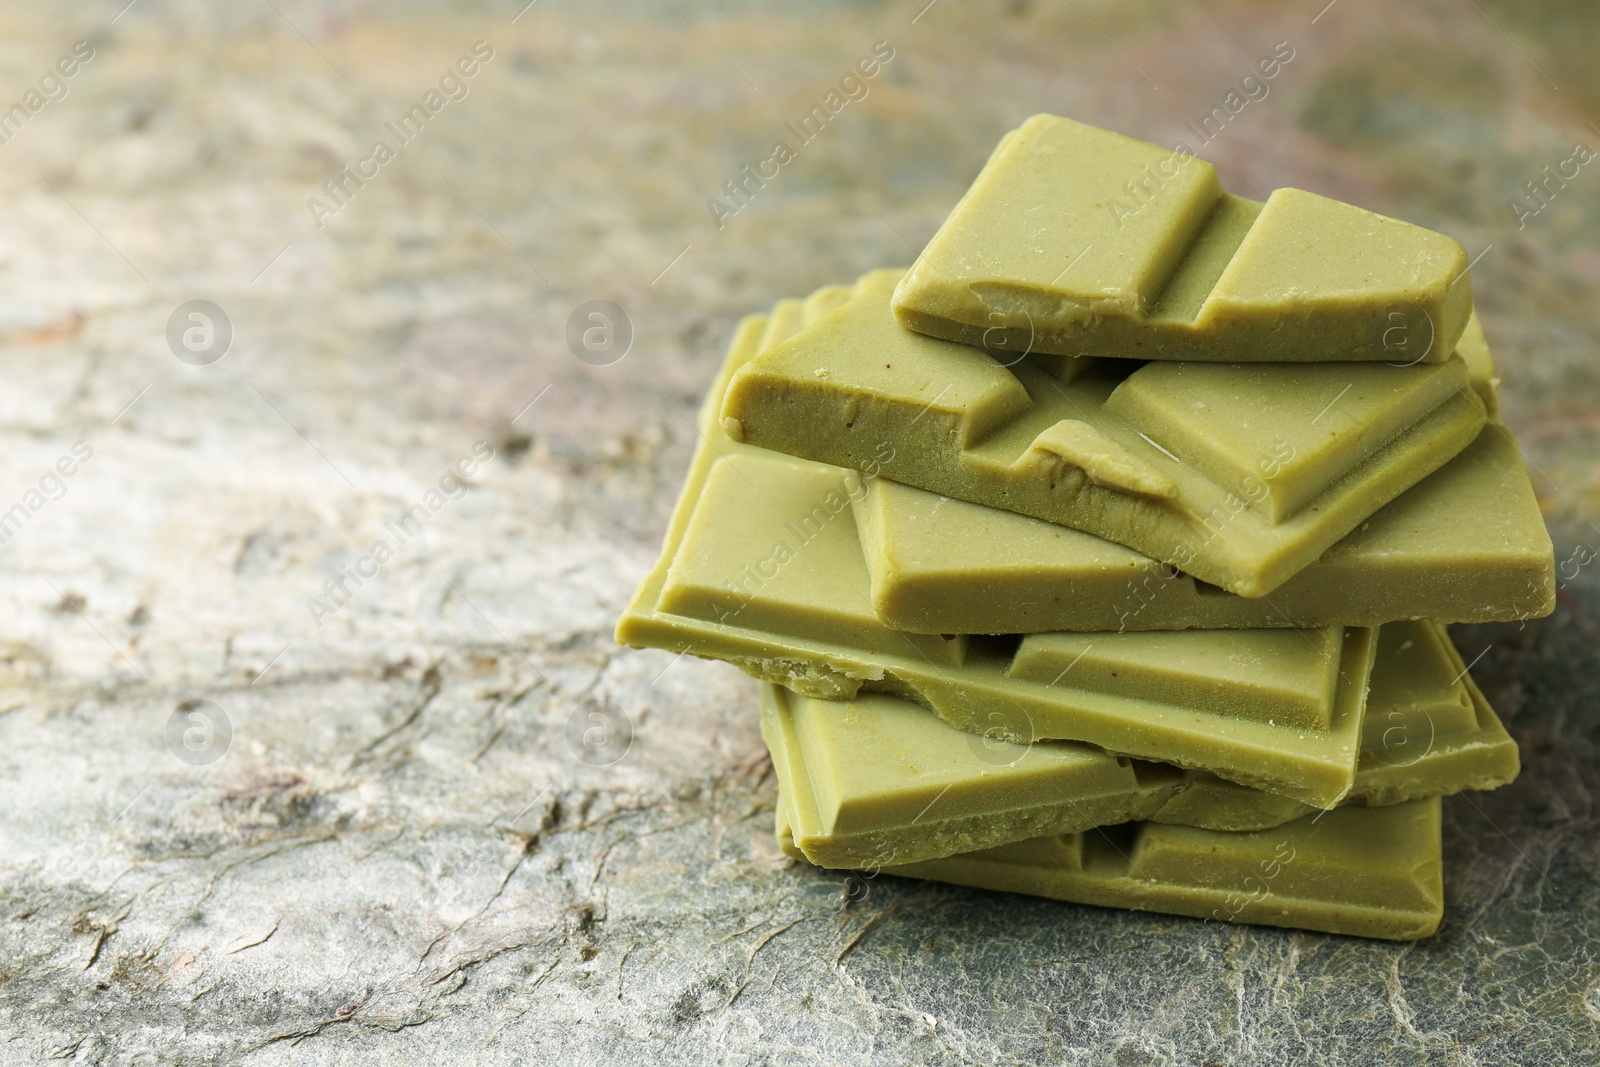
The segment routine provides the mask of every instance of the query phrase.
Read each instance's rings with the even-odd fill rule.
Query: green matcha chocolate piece
[[[1386,623],[1380,631],[1363,722],[1358,768],[1350,799],[1374,806],[1389,805],[1421,797],[1495,788],[1513,782],[1520,770],[1518,748],[1474,682],[1442,626],[1430,621]],[[1313,806],[1191,771],[1184,786],[1148,819],[1226,830],[1262,829],[1314,811]]]
[[[1520,770],[1518,748],[1469,674],[1467,666],[1441,625],[1424,622],[1390,623],[1380,630],[1379,657],[1385,668],[1371,676],[1367,717],[1363,724],[1361,757],[1355,791],[1370,804],[1390,804],[1429,794],[1491,789],[1513,782]]]
[[[1167,662],[1169,643],[1140,656],[1141,633],[1098,636],[1093,663],[1080,686],[1062,645],[1071,635],[1032,635],[1018,640],[905,635],[878,623],[867,592],[869,581],[850,503],[866,491],[858,474],[740,444],[727,437],[708,403],[696,453],[660,559],[617,625],[618,642],[728,660],[755,676],[830,700],[854,696],[861,688],[911,697],[962,730],[1016,740],[1079,740],[1137,757],[1193,767],[1324,807],[1342,800],[1354,781],[1362,705],[1373,652],[1372,631],[1352,628],[1338,634],[1261,630],[1214,631],[1214,656],[1192,655],[1182,671]],[[1295,710],[1282,721],[1259,698],[1260,683],[1241,677],[1236,663],[1289,656],[1324,686],[1329,680],[1327,657],[1336,660],[1332,689],[1300,685]],[[770,321],[755,316],[740,326],[719,384],[787,320],[821,312],[825,300],[783,303]]]
[[[1195,630],[1133,634],[1033,634],[1023,639],[1009,666],[1010,678],[1058,685],[1069,676],[1074,687],[1159,703],[1177,696],[1184,704],[1221,704],[1237,717],[1326,731],[1330,726],[1340,675],[1345,630],[1335,627],[1316,630],[1281,629],[1213,631]]]
[[[1121,543],[1234,593],[1254,597],[1269,593],[1383,506],[1465,449],[1485,423],[1464,359],[1405,367],[1350,363],[1213,365],[1151,362],[1075,360],[1049,372],[1027,357],[1008,367],[981,351],[903,330],[887,307],[895,271],[865,275],[847,302],[756,354],[730,380],[722,409],[724,430],[736,440],[821,462],[854,468],[948,496],[1057,522]]]
[[[755,676],[827,698],[853,695],[858,688],[901,693],[929,706],[958,728],[1024,740],[1063,738],[1084,741],[1144,758],[1209,769],[1227,777],[1326,806],[1342,798],[1353,782],[1362,702],[1371,658],[1371,630],[1227,630],[1087,635],[1033,634],[1020,640],[905,635],[878,624],[867,593],[867,574],[848,499],[862,491],[858,475],[772,454],[717,457],[708,449],[696,509],[618,625],[619,642],[730,660]],[[1267,693],[1285,700],[1278,712]]]
[[[1488,421],[1497,424],[1502,422],[1497,393],[1500,380],[1496,374],[1488,343],[1475,311],[1469,317],[1464,331],[1457,345],[1457,352],[1466,362],[1472,385],[1485,406]]]
[[[1303,817],[1270,830],[1229,832],[1143,822],[1070,835],[1037,838],[981,851],[882,869],[885,873],[1052,898],[1069,902],[1397,940],[1423,938],[1436,930],[1443,911],[1440,800],[1436,796],[1387,807],[1348,806]]]
[[[1465,451],[1380,510],[1267,596],[1251,599],[1227,593],[1129,548],[1056,524],[873,478],[855,508],[877,614],[888,626],[915,633],[995,633],[1346,625],[1372,625],[1396,619],[1427,618],[1450,622],[1507,621],[1545,616],[1554,609],[1554,553],[1523,460],[1508,430],[1497,424],[1486,427]]]
[[[1152,816],[1183,782],[1183,772],[1163,765],[1115,757],[1093,746],[1059,740],[1020,744],[958,731],[914,703],[883,694],[863,694],[854,701],[827,701],[801,696],[779,686],[763,684],[761,728],[773,761],[796,844],[813,863],[833,868],[867,868],[941,857],[1034,837],[1078,831]]]
[[[1223,193],[1213,166],[1197,158],[1058,117],[1039,114],[1006,136],[894,294],[894,311],[902,325],[925,334],[993,350],[1204,362],[1442,361],[1450,356],[1472,306],[1466,252],[1450,237],[1297,189],[1278,189],[1263,203]]]
[[[1315,811],[1297,800],[1228,782],[1208,773],[1125,759],[1090,746],[1066,742],[1017,743],[958,731],[916,704],[883,694],[862,694],[854,701],[816,700],[769,683],[762,686],[762,731],[773,760],[793,841],[809,861],[828,868],[873,868],[971,851],[1026,839],[1139,819],[1233,831],[1266,830]],[[1385,625],[1372,672],[1355,786],[1346,802],[1383,805],[1468,789],[1492,789],[1514,780],[1519,768],[1517,747],[1470,680],[1441,626],[1423,621]]]

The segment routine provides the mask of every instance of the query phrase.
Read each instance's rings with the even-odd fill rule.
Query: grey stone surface
[[[1280,3],[766,5],[540,3],[253,5],[96,0],[0,13],[0,101],[18,100],[81,39],[95,54],[0,150],[0,511],[23,505],[0,554],[0,1061],[99,1063],[1594,1063],[1600,1038],[1596,602],[1600,168],[1592,163],[1521,221],[1508,202],[1581,141],[1600,146],[1592,4]],[[774,785],[754,724],[754,684],[728,666],[615,648],[610,623],[651,561],[692,443],[691,412],[740,313],[914,255],[1002,132],[1033,111],[1052,110],[1168,142],[1209,111],[1281,39],[1296,57],[1203,148],[1235,190],[1300,184],[1450,230],[1476,255],[1475,290],[1564,566],[1561,614],[1549,622],[1458,631],[1459,646],[1524,746],[1526,772],[1513,788],[1446,802],[1447,919],[1435,939],[1405,946],[1123,913],[793,867],[770,839]],[[880,39],[896,56],[856,101],[720,229],[706,204]],[[306,205],[327,178],[356,161],[480,39],[494,57],[318,229]],[[567,350],[568,314],[592,298],[624,307],[636,337],[619,363],[592,367]],[[223,359],[175,359],[166,335],[175,308],[212,300],[234,332]],[[323,592],[383,540],[394,552],[342,605]],[[494,451],[462,488],[446,476],[480,442]],[[406,538],[388,526],[422,503]],[[627,717],[625,736],[590,713]]]

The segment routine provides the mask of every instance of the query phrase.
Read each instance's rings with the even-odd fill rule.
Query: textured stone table
[[[1523,185],[1600,138],[1595,20],[1588,0],[1250,3],[782,5],[486,1],[450,10],[406,4],[101,1],[8,7],[0,19],[0,100],[23,103],[0,145],[0,599],[0,1061],[108,1063],[1593,1063],[1600,1037],[1600,844],[1596,840],[1600,377],[1600,163],[1534,201]],[[1524,747],[1526,772],[1511,789],[1446,802],[1447,918],[1437,938],[1404,946],[1099,910],[792,866],[770,838],[774,785],[755,727],[754,684],[729,666],[615,648],[609,627],[653,555],[695,436],[687,420],[740,314],[879,265],[910,261],[1005,129],[1043,109],[1197,149],[1240,193],[1298,184],[1449,230],[1477,257],[1473,285],[1564,567],[1560,614],[1549,622],[1459,630],[1455,638]],[[894,56],[766,185],[725,193],[880,40]],[[568,316],[589,299],[625,308],[632,348],[573,356]],[[1226,96],[1282,40],[1294,57],[1234,113]],[[472,77],[443,77],[482,40]]]

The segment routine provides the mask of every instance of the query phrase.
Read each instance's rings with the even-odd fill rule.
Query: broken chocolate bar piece
[[[722,427],[732,439],[815,461],[852,468],[962,500],[1045,519],[1116,542],[1239,595],[1255,597],[1270,593],[1381,508],[1466,448],[1485,425],[1484,409],[1463,358],[1405,367],[1354,363],[1212,365],[1079,359],[1049,370],[1030,357],[1005,365],[983,352],[906,331],[895,322],[886,303],[897,273],[882,270],[863,277],[846,302],[787,337],[768,344],[731,377],[723,404]]]
[[[698,448],[659,561],[618,623],[619,642],[729,660],[754,675],[824,699],[851,697],[863,688],[914,698],[962,730],[1016,740],[1075,739],[1134,756],[1198,768],[1323,807],[1339,802],[1354,783],[1361,713],[1373,647],[1369,630],[1243,630],[1182,634],[1106,634],[1091,652],[1069,647],[1071,635],[1033,635],[1017,640],[908,635],[881,625],[867,595],[868,579],[850,502],[865,491],[858,474],[740,444],[724,435],[709,397]],[[753,317],[741,327],[713,397],[737,366],[777,335],[839,300],[838,290],[827,290],[808,301],[782,303],[771,318]],[[1264,675],[1240,665],[1270,661],[1280,666]],[[1081,685],[1072,664],[1083,651]],[[1278,712],[1273,693],[1286,699]]]
[[[1298,189],[1278,189],[1264,203],[1224,193],[1213,166],[1194,157],[1059,117],[1037,114],[1005,138],[901,283],[893,301],[898,322],[914,331],[991,350],[1193,362],[1443,361],[1450,356],[1472,308],[1467,256],[1459,243],[1444,235]]]
[[[1305,816],[1269,830],[1236,833],[1137,821],[1078,834],[1036,838],[981,851],[881,869],[884,873],[1051,898],[1068,902],[1394,940],[1414,940],[1434,933],[1443,915],[1440,800],[1434,796],[1388,807],[1349,806]],[[781,846],[788,835],[780,804],[778,834]]]
[[[916,704],[883,694],[862,694],[854,701],[817,700],[769,683],[761,687],[761,730],[772,758],[794,843],[809,861],[824,867],[874,869],[1138,819],[1233,832],[1271,828],[1316,811],[1299,801],[1232,783],[1209,774],[1120,757],[1088,745],[1066,742],[1017,743],[958,731]],[[1519,770],[1517,747],[1471,681],[1441,626],[1415,622],[1390,624],[1382,629],[1368,699],[1355,786],[1345,802],[1379,806],[1470,789],[1491,789],[1512,782]]]
[[[1022,744],[961,732],[914,703],[890,695],[863,693],[854,701],[829,701],[801,696],[773,683],[762,684],[761,730],[772,758],[795,842],[809,861],[830,868],[869,869],[968,852],[1026,838],[1079,831],[1153,816],[1183,785],[1185,773],[1169,766],[1119,757],[1083,743],[1050,741]]]
[[[912,633],[1021,633],[1059,630],[1116,631],[1288,626],[1373,625],[1393,620],[1422,618],[1448,622],[1512,621],[1546,616],[1555,608],[1554,552],[1523,461],[1509,430],[1497,424],[1486,427],[1465,451],[1375,514],[1264,598],[1247,598],[1228,593],[1129,548],[1056,524],[931,493],[880,478],[871,480],[854,509],[870,573],[872,603],[885,624]]]

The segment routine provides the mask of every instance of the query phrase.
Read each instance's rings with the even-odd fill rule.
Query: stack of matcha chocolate
[[[763,681],[762,726],[781,783],[776,826],[782,847],[822,867],[873,870],[1094,904],[1389,938],[1424,937],[1442,917],[1440,795],[1505,785],[1519,770],[1517,750],[1447,636],[1444,623],[1535,618],[1553,609],[1553,552],[1513,437],[1498,417],[1492,363],[1472,309],[1464,250],[1445,236],[1299,190],[1280,189],[1264,203],[1225,194],[1208,163],[1060,118],[1038,116],[1007,136],[916,263],[784,302],[743,322],[699,415],[700,443],[660,558],[617,627],[619,642],[728,660]]]

